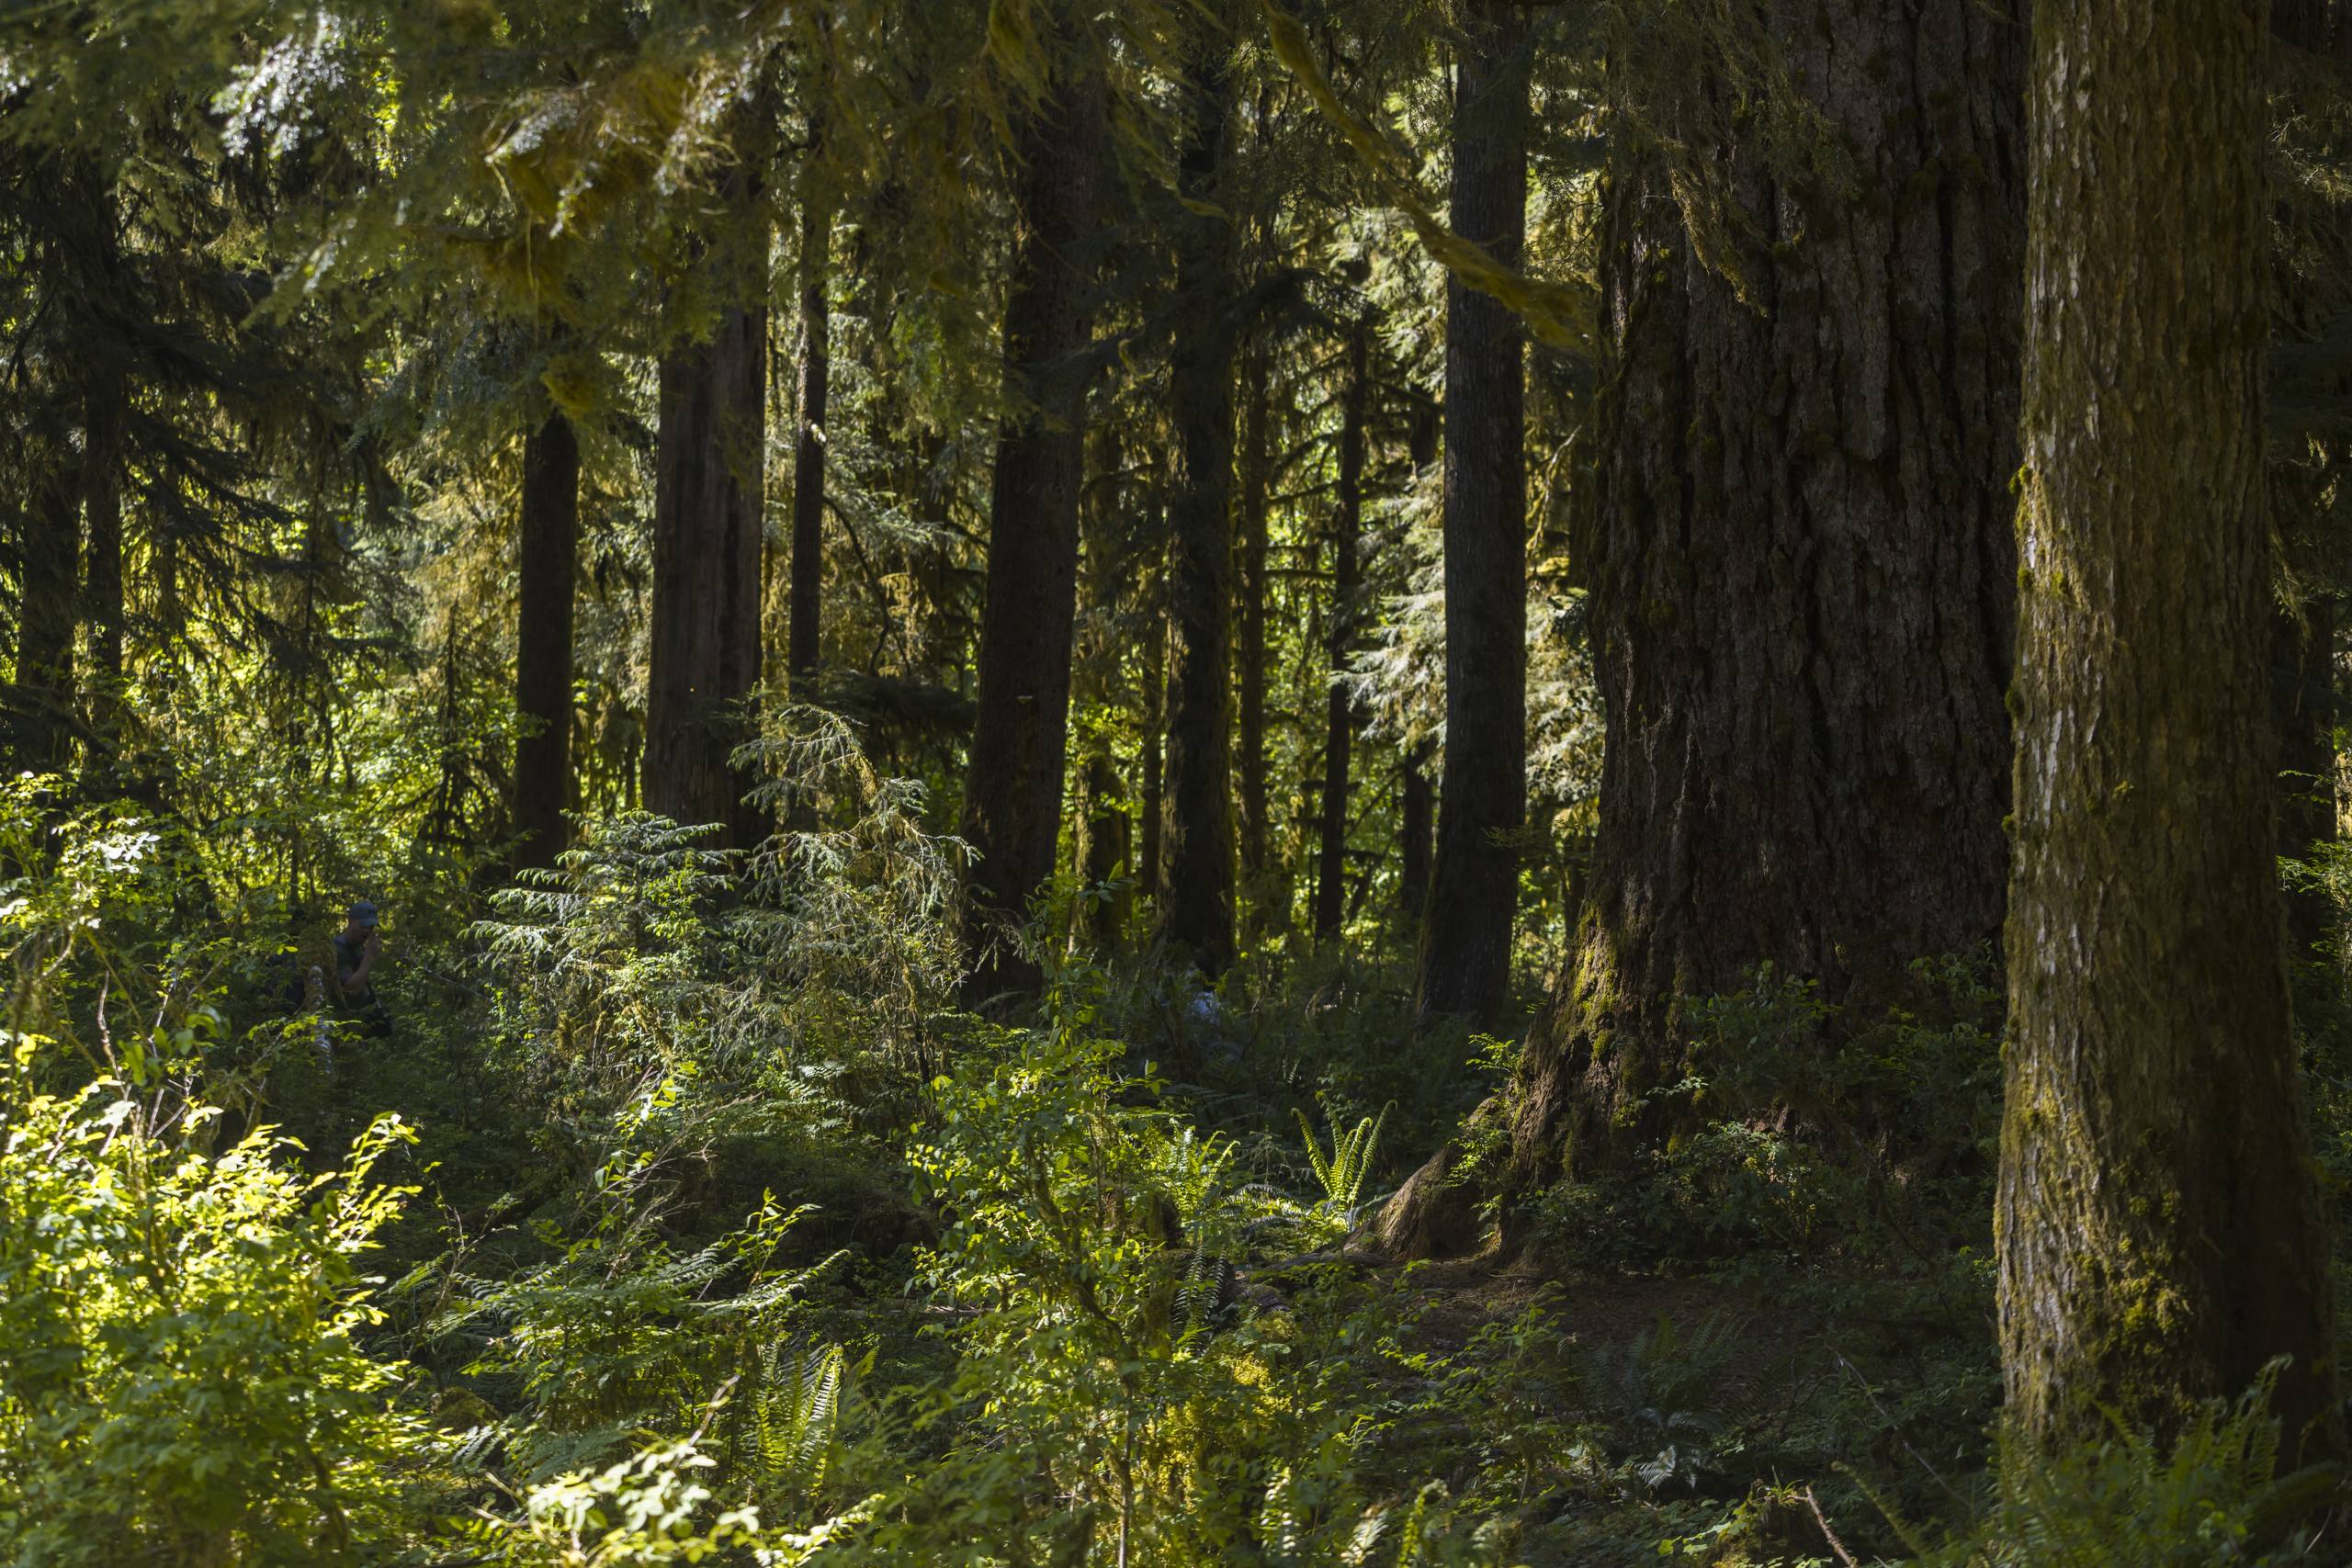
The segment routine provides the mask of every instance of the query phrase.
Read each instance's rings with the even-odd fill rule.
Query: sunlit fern
[[[846,1365],[845,1352],[839,1344],[812,1348],[781,1340],[769,1344],[757,1362],[756,1382],[741,1404],[742,1416],[738,1438],[740,1461],[760,1497],[810,1498],[829,1479]]]
[[[1393,1105],[1393,1101],[1375,1117],[1365,1117],[1351,1132],[1342,1133],[1334,1122],[1329,1151],[1324,1149],[1303,1109],[1295,1111],[1304,1135],[1306,1155],[1314,1173],[1325,1194],[1325,1207],[1343,1213],[1354,1210],[1376,1154],[1379,1136]]]

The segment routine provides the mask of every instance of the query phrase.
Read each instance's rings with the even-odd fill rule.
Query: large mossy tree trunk
[[[1440,783],[1434,856],[1418,954],[1415,1013],[1423,1023],[1460,1016],[1489,1028],[1506,1027],[1518,886],[1518,835],[1525,812],[1525,649],[1526,544],[1523,326],[1506,306],[1450,275],[1447,288],[1443,457],[1446,747]],[[1456,63],[1450,219],[1453,228],[1508,266],[1518,262],[1525,229],[1528,126],[1525,22],[1509,5],[1475,4],[1467,7]]]
[[[768,232],[758,206],[758,181],[749,167],[738,164],[718,181],[723,231],[704,259],[705,283],[720,300],[708,337],[678,342],[662,355],[659,372],[653,564],[643,779],[644,806],[683,823],[725,825],[728,842],[748,849],[764,836],[763,816],[745,799],[756,780],[731,765],[732,752],[748,736],[743,712],[761,674],[767,310],[764,294]]]
[[[2109,1413],[2167,1428],[2189,1400],[2237,1392],[2274,1356],[2293,1359],[2277,1391],[2291,1444],[2313,1421],[2332,1426],[2335,1378],[2327,1244],[2311,1172],[2279,951],[2273,813],[2276,744],[2265,699],[2272,565],[2261,413],[2265,352],[2263,5],[2204,0],[2152,7],[2113,0],[2037,0],[2031,90],[2014,862],[2007,924],[2010,1021],[1996,1225],[2001,1334],[2009,1420],[2025,1438],[2053,1444],[2105,1432]]]
[[[514,758],[513,818],[517,839],[515,860],[519,867],[548,867],[566,844],[565,809],[571,799],[574,614],[581,457],[576,431],[567,415],[556,409],[525,438],[519,505],[519,577],[515,700],[522,728]]]
[[[993,478],[986,592],[978,647],[978,693],[961,831],[977,853],[964,913],[966,944],[976,963],[965,987],[969,1000],[1035,992],[1040,973],[1016,942],[1031,900],[1054,872],[1063,796],[1080,546],[1087,350],[1092,332],[1091,270],[1086,257],[1095,221],[1095,186],[1102,163],[1106,109],[1100,73],[1066,65],[1052,97],[1024,126],[1016,205],[1020,231],[1002,331],[1008,411],[1000,426]]]
[[[1598,418],[1597,487],[1577,549],[1591,590],[1591,636],[1608,734],[1589,890],[1568,976],[1526,1051],[1513,1138],[1519,1177],[1603,1165],[1668,1131],[1680,1102],[1650,1092],[1681,1077],[1678,1000],[1726,991],[1760,963],[1866,1009],[1902,997],[1912,960],[1984,951],[1998,937],[2004,907],[2009,726],[2004,704],[2012,640],[2023,31],[2013,8],[1957,0],[1899,8],[1840,0],[1816,19],[1811,7],[1763,14],[1810,117],[1816,173],[1792,166],[1755,116],[1723,114],[1727,141],[1713,151],[1730,266],[1705,265],[1656,163],[1617,169],[1604,211],[1602,324],[1610,352]]]
[[[1169,587],[1170,656],[1167,705],[1165,818],[1161,843],[1159,936],[1204,973],[1214,977],[1229,966],[1235,953],[1235,828],[1233,806],[1230,626],[1233,594],[1234,377],[1238,254],[1231,220],[1216,209],[1232,94],[1227,40],[1212,31],[1204,36],[1186,83],[1189,123],[1179,166],[1179,187],[1189,207],[1176,219],[1176,310],[1184,321],[1171,352],[1170,400],[1174,442],[1169,517],[1171,554]]]

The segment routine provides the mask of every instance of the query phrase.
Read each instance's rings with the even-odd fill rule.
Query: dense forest
[[[2308,0],[15,0],[0,39],[0,1560],[22,1565],[2188,1565],[2352,1562],[2352,1462],[2338,1366],[2352,1158],[2352,7]]]

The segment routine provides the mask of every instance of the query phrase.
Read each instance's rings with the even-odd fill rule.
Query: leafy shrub
[[[378,1122],[339,1174],[306,1176],[293,1163],[297,1149],[260,1129],[217,1156],[151,1131],[146,1109],[115,1080],[62,1098],[27,1092],[33,1042],[11,1032],[6,1083],[0,1089],[0,1539],[14,1562],[110,1564],[131,1561],[310,1562],[345,1557],[402,1524],[403,1478],[433,1457],[435,1434],[390,1402],[401,1369],[368,1356],[359,1337],[379,1317],[355,1266],[403,1193],[370,1182],[370,1167],[404,1135],[396,1121]],[[211,1112],[191,1106],[177,1128],[200,1130]]]

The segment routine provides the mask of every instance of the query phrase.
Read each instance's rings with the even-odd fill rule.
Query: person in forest
[[[360,1018],[370,1036],[382,1037],[390,1032],[390,1015],[374,990],[373,978],[382,954],[378,906],[363,898],[350,906],[345,928],[332,939],[335,976],[333,998],[338,1010]]]

